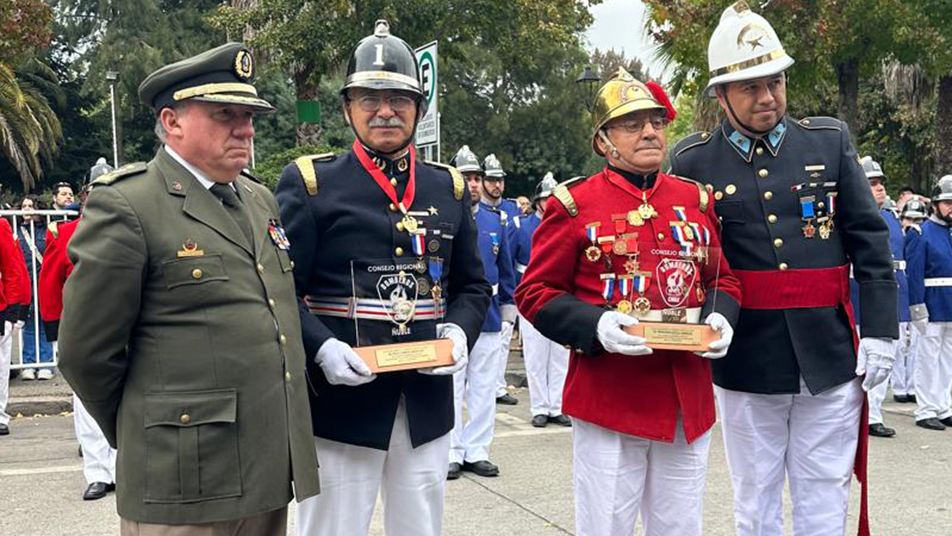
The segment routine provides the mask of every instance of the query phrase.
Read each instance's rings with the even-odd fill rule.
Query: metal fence
[[[39,300],[38,287],[38,280],[43,257],[35,241],[36,231],[38,227],[37,222],[33,217],[37,217],[45,219],[47,226],[54,221],[61,222],[70,217],[78,216],[78,212],[74,210],[9,210],[0,210],[0,217],[6,217],[11,219],[14,236],[19,243],[26,243],[32,255],[27,267],[30,279],[32,317],[26,320],[33,323],[33,336],[31,340],[24,340],[24,330],[16,330],[11,360],[11,370],[53,368],[58,365],[58,357],[55,346],[52,350],[52,361],[43,363],[41,359],[41,323],[40,310],[42,306]],[[23,363],[23,349],[25,344],[32,345],[35,353],[35,363]]]

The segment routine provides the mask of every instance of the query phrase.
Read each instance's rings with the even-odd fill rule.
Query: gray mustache
[[[397,117],[392,117],[388,119],[384,119],[376,117],[369,122],[369,127],[404,127],[405,125],[404,121]]]

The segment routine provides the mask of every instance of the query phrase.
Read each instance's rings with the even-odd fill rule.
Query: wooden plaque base
[[[373,373],[447,366],[455,363],[452,355],[453,343],[448,338],[435,340],[396,344],[355,347],[354,351],[367,363]]]
[[[656,349],[690,351],[695,352],[699,351],[703,352],[708,351],[710,342],[717,340],[721,337],[714,329],[707,325],[701,324],[688,324],[653,322],[641,322],[637,325],[625,328],[626,332],[646,339],[648,347]]]

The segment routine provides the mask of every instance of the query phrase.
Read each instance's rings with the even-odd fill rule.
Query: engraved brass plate
[[[363,359],[374,373],[425,368],[448,366],[454,363],[452,352],[452,341],[444,339],[396,344],[355,347],[354,351]]]
[[[708,325],[698,324],[680,324],[656,322],[640,322],[639,324],[625,329],[628,333],[645,338],[647,346],[654,349],[691,351],[708,351],[710,342],[718,340],[720,335]]]

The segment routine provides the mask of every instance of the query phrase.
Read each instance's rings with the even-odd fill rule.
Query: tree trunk
[[[844,62],[834,65],[838,81],[838,117],[847,123],[850,128],[851,140],[855,146],[856,141],[855,136],[860,127],[859,123],[858,102],[859,80],[859,59],[851,58]]]
[[[313,81],[309,69],[296,72],[294,76],[296,91],[296,96],[298,101],[317,100],[318,92],[318,83]],[[296,128],[296,140],[297,146],[302,146],[309,145],[314,146],[318,145],[322,131],[321,125],[317,124],[303,123],[298,122]]]
[[[935,179],[952,173],[952,73],[948,73],[939,79],[938,86],[938,92],[935,135],[936,142],[935,163]],[[926,185],[931,188],[931,184]]]

